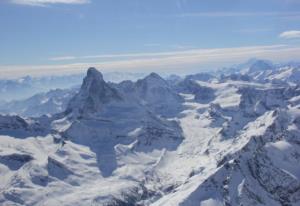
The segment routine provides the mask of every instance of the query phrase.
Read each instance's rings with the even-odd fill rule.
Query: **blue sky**
[[[239,62],[254,57],[271,59],[276,62],[295,60],[300,60],[300,1],[295,0],[171,0],[0,0],[0,73],[13,76],[27,74],[67,73],[81,71],[90,66],[96,66],[103,70],[110,71],[130,71],[134,72],[155,71],[184,73],[217,68]]]

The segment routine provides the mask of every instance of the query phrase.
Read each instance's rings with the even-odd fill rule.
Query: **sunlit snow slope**
[[[105,82],[101,73],[94,68],[89,68],[79,92],[67,103],[65,111],[57,114],[33,118],[22,118],[18,116],[0,116],[0,205],[104,205],[108,206],[127,205],[173,206],[266,205],[300,205],[300,88],[296,81],[289,83],[287,79],[293,79],[291,72],[279,70],[261,81],[248,72],[248,78],[226,75],[219,77],[205,74],[192,76],[170,82],[153,73],[135,82],[127,81],[115,84]],[[280,83],[265,80],[282,77]],[[257,72],[258,63],[251,71]],[[265,72],[268,67],[263,63]]]

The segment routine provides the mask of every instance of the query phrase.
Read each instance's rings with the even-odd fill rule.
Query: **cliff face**
[[[300,97],[299,86],[288,83],[284,84],[261,83],[252,79],[217,77],[202,75],[195,75],[170,83],[154,73],[136,82],[128,81],[117,84],[105,82],[101,73],[90,67],[79,91],[69,102],[66,111],[52,116],[44,116],[37,118],[27,118],[16,116],[0,116],[0,175],[1,179],[0,190],[0,205],[140,205],[165,206],[184,205],[188,206],[201,205],[299,205],[300,201],[300,146],[299,132],[300,126]]]

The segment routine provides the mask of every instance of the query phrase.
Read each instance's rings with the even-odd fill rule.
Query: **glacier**
[[[276,65],[264,60],[253,61],[213,73],[202,73],[181,77],[163,78],[154,72],[138,80],[126,80],[119,83],[107,82],[101,72],[94,68],[89,68],[80,88],[57,90],[41,94],[29,100],[19,100],[6,109],[0,116],[0,205],[22,205],[94,205],[113,206],[130,205],[166,206],[273,205],[295,206],[300,204],[300,100],[299,73],[300,69],[298,65]],[[59,102],[60,108],[49,106],[52,110],[42,109],[35,113],[33,108],[40,108],[41,102],[46,99],[50,102]]]

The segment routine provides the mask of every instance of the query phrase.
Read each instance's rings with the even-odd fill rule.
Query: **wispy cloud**
[[[110,54],[93,55],[81,56],[69,56],[53,57],[49,59],[54,61],[75,60],[85,60],[89,59],[110,60],[122,58],[125,58],[129,60],[134,59],[147,59],[164,58],[185,57],[183,58],[198,56],[201,58],[213,57],[227,54],[227,52],[230,57],[236,53],[241,54],[246,52],[248,54],[257,52],[262,51],[267,51],[273,49],[278,49],[286,47],[286,45],[273,45],[269,46],[260,46],[244,47],[226,48],[204,49],[193,49],[176,51],[158,52],[153,52],[143,53],[145,52],[137,53],[132,53]]]
[[[230,12],[223,11],[219,12],[204,12],[188,13],[184,13],[179,16],[184,17],[246,17],[265,16],[286,17],[290,17],[299,16],[300,14],[300,12]]]
[[[73,60],[77,58],[73,56],[60,56],[58,57],[53,57],[48,60],[55,61],[60,61],[69,60]]]
[[[45,6],[51,4],[83,4],[90,3],[90,0],[10,0],[11,3],[24,5],[35,6]]]
[[[295,47],[284,45],[270,45],[268,46],[255,46],[226,48],[204,49],[197,49],[181,51],[160,52],[154,53],[137,53],[101,55],[100,58],[107,57],[110,58],[84,62],[74,59],[78,61],[70,64],[24,66],[20,65],[0,66],[1,73],[7,76],[14,76],[35,75],[76,73],[85,71],[86,67],[94,66],[103,71],[119,71],[142,72],[148,72],[152,71],[163,72],[169,72],[184,73],[200,71],[204,69],[216,69],[224,66],[228,66],[232,64],[239,63],[253,57],[270,59],[278,62],[279,61],[300,60],[300,47]],[[94,58],[99,57],[99,55],[89,56]],[[121,56],[127,59],[116,59]]]
[[[154,47],[159,48],[157,47],[163,48],[176,49],[180,50],[187,49],[191,49],[196,47],[188,45],[180,44],[174,44],[168,45],[156,43],[148,43],[143,45],[145,47]]]
[[[289,39],[300,38],[300,30],[290,30],[292,31],[288,31],[282,32],[279,36],[279,37]]]
[[[138,53],[131,53],[113,54],[103,54],[95,55],[77,56],[69,56],[53,57],[49,58],[49,60],[54,61],[76,60],[98,59],[100,60],[107,59],[114,59],[125,58],[129,59],[136,58],[152,58],[156,57],[173,56],[173,55],[179,53],[177,52],[172,51],[170,52],[156,52],[142,53],[144,52]],[[191,51],[183,51],[184,53],[187,52],[193,52]]]

